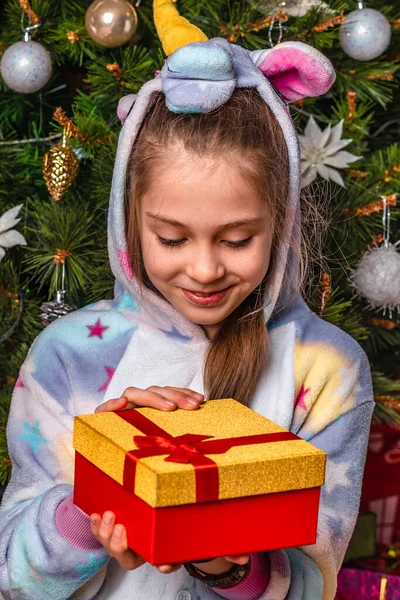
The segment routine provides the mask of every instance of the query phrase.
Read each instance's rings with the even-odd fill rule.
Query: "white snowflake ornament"
[[[372,248],[365,253],[357,267],[353,270],[350,276],[350,280],[356,292],[356,296],[363,296],[368,300],[370,308],[382,310],[384,315],[388,312],[391,319],[393,309],[399,310],[400,304],[400,255],[396,247],[399,242],[394,245],[390,243],[377,247]]]
[[[22,203],[6,211],[0,218],[0,262],[5,255],[5,249],[17,245],[26,245],[27,243],[23,235],[12,228],[20,221],[20,218],[16,218],[23,205]]]
[[[342,149],[352,142],[352,139],[341,139],[344,120],[341,120],[337,125],[332,128],[330,124],[323,132],[320,128],[312,115],[309,119],[304,131],[304,135],[298,135],[299,139],[301,154],[301,170],[302,178],[301,187],[304,187],[314,181],[318,175],[329,181],[331,180],[345,188],[344,182],[340,174],[336,169],[341,168],[347,168],[349,164],[363,158],[360,156],[356,156]]]

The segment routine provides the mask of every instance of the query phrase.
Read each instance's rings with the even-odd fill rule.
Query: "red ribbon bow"
[[[125,458],[123,483],[126,488],[133,493],[135,492],[136,463],[142,458],[167,454],[166,461],[192,464],[195,470],[196,488],[196,502],[202,502],[218,500],[219,494],[218,465],[205,454],[219,454],[227,452],[233,446],[293,440],[301,439],[291,432],[281,432],[260,434],[215,440],[210,436],[191,434],[185,434],[174,437],[154,423],[137,410],[133,410],[113,411],[120,417],[144,433],[144,436],[134,436],[134,441],[138,448],[127,452]]]

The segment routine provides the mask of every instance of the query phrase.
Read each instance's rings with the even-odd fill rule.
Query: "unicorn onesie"
[[[172,305],[146,288],[141,293],[130,267],[125,236],[124,197],[127,164],[134,140],[156,93],[163,91],[168,108],[175,112],[208,112],[227,101],[236,87],[255,87],[277,119],[285,136],[290,163],[287,219],[268,286],[264,313],[269,335],[270,357],[249,407],[289,430],[327,453],[326,481],[322,489],[316,545],[269,551],[269,579],[259,600],[332,600],[335,595],[337,575],[356,521],[373,401],[369,364],[361,347],[343,331],[319,318],[307,306],[299,294],[287,307],[287,270],[299,267],[292,249],[299,213],[300,161],[297,137],[286,102],[327,92],[335,78],[331,63],[315,49],[298,42],[283,43],[269,50],[249,51],[220,38],[184,45],[169,56],[159,75],[144,85],[137,95],[122,99],[118,112],[124,123],[118,144],[109,209],[109,256],[115,279],[115,298],[98,302],[71,313],[50,325],[36,339],[20,371],[13,394],[7,432],[13,473],[0,510],[0,590],[5,600],[218,600],[222,596],[192,576],[183,568],[166,576],[147,564],[129,572],[120,568],[91,535],[87,515],[73,512],[74,504],[65,507],[64,522],[70,520],[70,535],[62,534],[66,527],[59,524],[59,507],[72,495],[74,458],[72,446],[73,416],[93,412],[98,405],[111,398],[118,398],[128,386],[143,388],[153,385],[183,387],[203,393],[202,369],[209,342],[202,328],[183,317]]]

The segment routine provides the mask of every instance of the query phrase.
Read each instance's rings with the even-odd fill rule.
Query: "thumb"
[[[235,564],[244,565],[248,563],[250,559],[250,555],[248,554],[244,554],[246,555],[231,555],[223,557],[227,560],[227,561]]]

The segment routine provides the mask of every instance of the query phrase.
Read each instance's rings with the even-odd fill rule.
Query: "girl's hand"
[[[115,524],[115,515],[111,511],[107,511],[103,514],[103,518],[98,514],[94,513],[90,516],[91,530],[96,539],[103,545],[109,555],[117,560],[120,566],[126,570],[134,570],[146,562],[132,550],[128,546],[126,529],[124,525],[120,524]],[[166,565],[158,566],[157,569],[163,573],[172,573],[180,568],[182,564]]]
[[[151,386],[145,390],[133,387],[126,388],[121,398],[108,400],[95,409],[95,413],[137,408],[146,406],[162,410],[174,410],[178,407],[189,410],[197,409],[200,404],[204,400],[204,396],[188,389],[180,388]],[[128,547],[126,527],[121,524],[115,524],[115,516],[113,512],[107,510],[102,516],[94,512],[90,517],[91,529],[94,536],[103,546],[111,557],[115,558],[123,569],[132,571],[146,562]],[[163,573],[172,573],[180,568],[181,564],[175,565],[162,565],[156,568]]]
[[[246,565],[249,561],[250,557],[247,553],[246,555],[233,555],[222,557],[217,558],[205,563],[193,563],[193,565],[201,571],[208,574],[213,575],[220,575],[228,572],[232,568],[232,564]]]
[[[189,410],[197,409],[204,400],[204,396],[191,390],[183,388],[177,388],[166,386],[162,387],[152,386],[144,390],[133,387],[127,388],[119,399],[111,399],[100,405],[95,409],[95,413],[143,407],[150,407],[166,411],[174,410],[178,408]]]

